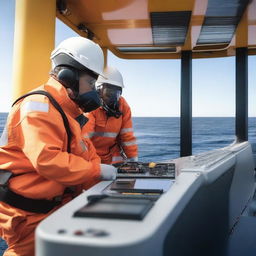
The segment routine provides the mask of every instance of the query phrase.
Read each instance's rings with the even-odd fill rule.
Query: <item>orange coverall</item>
[[[93,143],[96,149],[97,153],[100,157],[102,163],[108,164],[112,164],[116,163],[123,162],[124,159],[121,154],[121,148],[122,148],[127,158],[133,158],[138,156],[138,149],[135,136],[133,130],[130,107],[123,97],[120,97],[119,102],[119,109],[123,114],[118,118],[112,117],[108,117],[105,110],[101,107],[87,114],[89,121],[83,129],[85,133],[84,137],[89,137]]]
[[[80,194],[83,188],[88,188],[98,182],[100,173],[100,159],[97,155],[95,149],[89,139],[83,138],[80,124],[74,119],[82,113],[75,103],[68,96],[65,88],[58,82],[54,79],[50,78],[48,83],[36,89],[48,91],[62,107],[68,119],[72,133],[71,148],[71,153],[67,153],[67,136],[61,115],[49,101],[47,97],[43,95],[32,95],[25,98],[14,105],[9,114],[6,126],[0,141],[0,169],[10,170],[15,176],[9,180],[9,189],[18,194],[28,198],[39,199],[46,199],[50,200],[57,196],[63,195],[65,188],[72,186],[75,188],[75,195]],[[45,218],[50,212],[46,214],[28,212],[11,206],[3,202],[0,202],[0,234],[7,242],[8,248],[4,255],[30,256],[34,256],[34,231],[39,222]],[[63,197],[62,205],[69,201],[72,197],[67,195]],[[51,211],[52,213],[57,207]]]

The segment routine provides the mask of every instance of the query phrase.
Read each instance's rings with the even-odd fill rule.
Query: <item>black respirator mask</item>
[[[98,92],[95,90],[91,91],[90,91],[77,96],[74,100],[78,105],[84,112],[90,112],[96,109],[101,105],[101,101]]]
[[[103,104],[102,106],[103,108],[106,112],[109,117],[114,116],[112,117],[119,118],[122,114],[122,113],[119,109],[119,101],[122,91],[122,90],[120,87],[108,84],[103,84],[101,90],[100,88],[101,93],[102,101],[103,99]]]
[[[62,67],[62,69],[58,72],[57,77],[58,81],[59,81],[67,88],[71,88],[76,95],[76,97],[72,100],[85,112],[90,112],[96,109],[101,106],[101,101],[100,97],[98,93],[95,89],[91,91],[84,93],[80,95],[79,92],[79,82],[80,72],[77,70],[70,67]],[[94,74],[90,74],[90,75],[95,76]]]

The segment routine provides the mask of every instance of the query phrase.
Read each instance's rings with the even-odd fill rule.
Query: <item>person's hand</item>
[[[117,168],[113,167],[115,166],[104,164],[100,164],[101,176],[101,180],[112,180],[116,179],[117,169]]]

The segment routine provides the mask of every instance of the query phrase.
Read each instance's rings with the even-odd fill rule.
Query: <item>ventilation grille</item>
[[[176,48],[174,47],[151,47],[144,46],[140,47],[117,47],[118,50],[123,53],[156,53],[171,53],[176,52]]]
[[[221,44],[230,43],[235,31],[248,4],[249,0],[209,0],[207,9],[203,25],[196,45],[209,44]]]
[[[154,12],[150,13],[151,21],[152,33],[153,41],[155,45],[168,45],[179,46],[184,45],[187,33],[191,15],[191,11],[178,11],[176,12]]]

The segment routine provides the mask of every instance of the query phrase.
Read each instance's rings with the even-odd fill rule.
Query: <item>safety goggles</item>
[[[95,88],[95,84],[97,80],[93,78],[92,79],[88,79],[87,82],[89,86],[92,90],[93,90],[97,89]]]
[[[114,99],[118,101],[122,93],[122,89],[120,87],[108,84],[103,84],[102,91],[102,95],[103,99]]]

